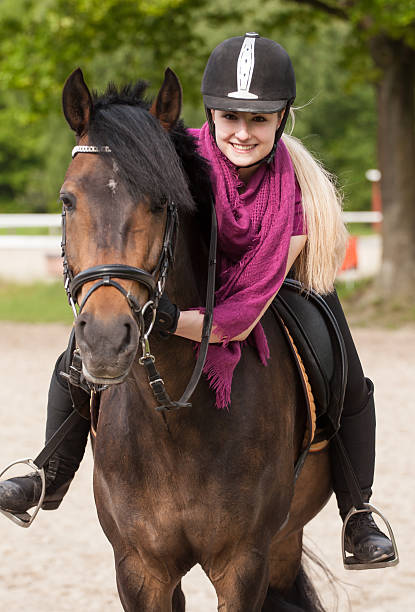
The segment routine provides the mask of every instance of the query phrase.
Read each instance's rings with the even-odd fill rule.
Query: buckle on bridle
[[[151,386],[152,390],[154,386],[159,384],[164,385],[164,381],[161,377],[151,381],[149,381],[150,388]]]

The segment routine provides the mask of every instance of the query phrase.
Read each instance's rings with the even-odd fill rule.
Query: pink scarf
[[[230,340],[246,330],[260,314],[266,303],[279,289],[285,276],[289,246],[293,228],[295,196],[295,175],[289,154],[283,142],[279,141],[275,157],[271,164],[260,166],[250,180],[244,193],[240,194],[237,189],[244,186],[238,175],[235,167],[219,150],[206,122],[200,131],[190,130],[198,140],[199,153],[209,161],[218,223],[218,261],[217,276],[219,288],[216,292],[212,331],[222,339],[223,344],[210,344],[204,369],[211,386],[216,392],[216,404],[219,409],[229,406],[233,373],[240,359],[243,342]],[[255,346],[262,364],[266,366],[269,355],[269,348],[262,325],[258,322],[246,340]]]

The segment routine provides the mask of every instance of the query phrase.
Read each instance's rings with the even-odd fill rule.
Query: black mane
[[[118,89],[113,83],[109,84],[105,92],[100,95],[93,91],[93,109],[89,132],[89,140],[91,144],[109,146],[113,154],[102,158],[108,163],[116,162],[118,173],[133,198],[138,201],[146,197],[150,198],[153,208],[158,209],[168,201],[174,201],[181,210],[194,211],[196,202],[200,212],[209,210],[210,186],[207,163],[197,153],[195,140],[187,131],[182,121],[178,122],[170,134],[166,133],[157,120],[148,111],[151,102],[144,97],[147,86],[145,81],[138,81],[135,85],[129,84]]]

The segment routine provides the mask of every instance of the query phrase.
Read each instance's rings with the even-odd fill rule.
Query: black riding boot
[[[366,379],[368,387],[368,397],[366,405],[357,413],[350,415],[343,415],[339,434],[350,460],[361,489],[363,500],[368,503],[372,492],[371,488],[374,476],[375,450],[375,409],[373,393],[373,384],[370,380]],[[374,563],[388,559],[394,556],[394,550],[391,540],[377,527],[371,513],[365,512],[352,515],[347,523],[345,531],[345,550],[350,553],[361,563]],[[341,517],[344,521],[353,504],[351,496],[348,490],[340,459],[336,448],[332,444],[332,471],[333,485]]]
[[[324,298],[334,315],[342,333],[347,354],[348,364],[348,375],[345,393],[344,404],[339,434],[356,475],[365,502],[369,501],[372,491],[375,463],[375,437],[376,421],[372,382],[365,378],[358,354],[339,300],[335,291]],[[345,531],[345,549],[362,563],[377,562],[394,556],[394,550],[391,541],[377,527],[370,513],[361,513],[351,516]],[[351,497],[336,449],[331,444],[331,465],[334,488],[341,517],[344,520],[353,505]]]
[[[84,455],[89,429],[89,422],[84,419],[80,419],[51,458],[45,470],[46,488],[42,509],[49,510],[57,509],[66,493]],[[13,478],[0,483],[0,508],[12,513],[23,513],[38,503],[42,490],[41,479],[37,472],[26,476]],[[58,359],[51,380],[48,397],[46,435],[47,442],[73,410],[72,401],[67,384],[58,373],[62,370],[68,371],[68,352],[64,352]],[[89,401],[88,395],[84,392],[85,402]]]

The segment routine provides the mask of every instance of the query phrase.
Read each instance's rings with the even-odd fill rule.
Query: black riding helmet
[[[296,95],[296,86],[294,70],[289,55],[281,45],[254,32],[249,32],[244,36],[230,38],[219,44],[211,53],[204,72],[201,89],[211,134],[215,137],[215,130],[210,109],[262,113],[272,113],[286,110],[276,134],[273,148],[266,158],[257,161],[255,165],[265,160],[269,163],[272,161],[278,141],[283,133],[290,109]]]

